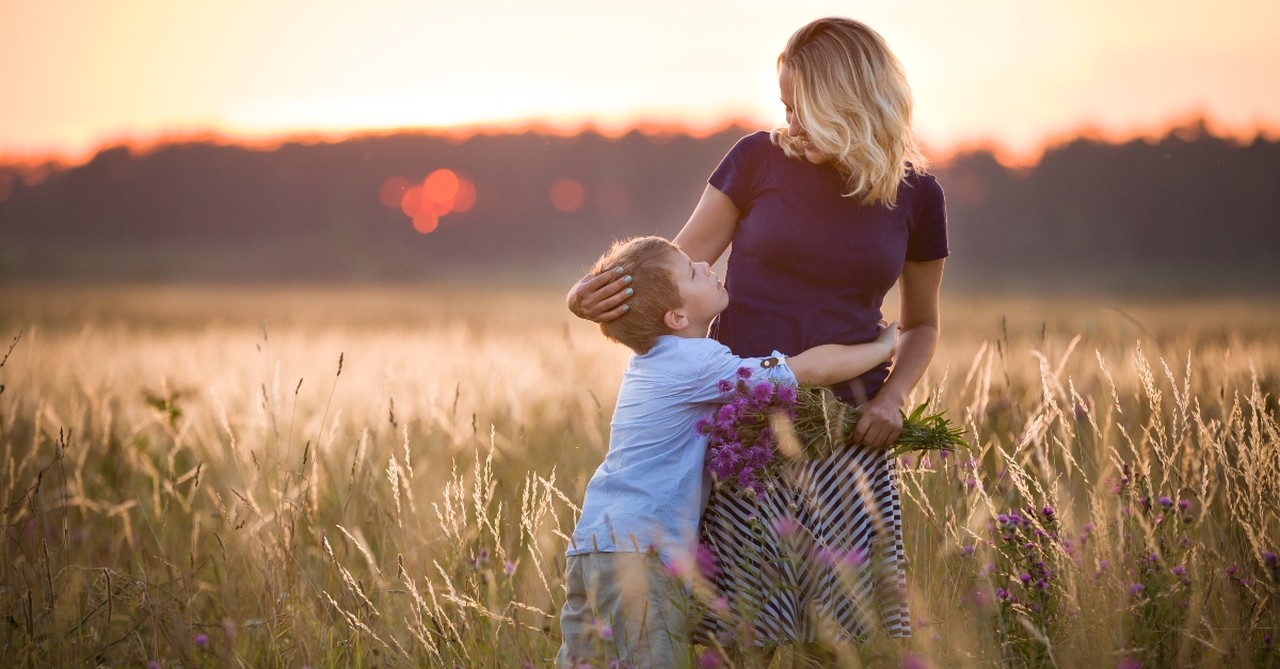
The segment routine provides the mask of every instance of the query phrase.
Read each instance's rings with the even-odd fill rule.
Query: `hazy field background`
[[[547,666],[557,647],[563,548],[587,479],[607,449],[608,421],[628,352],[566,313],[560,288],[447,285],[351,288],[80,288],[11,284],[0,289],[0,511],[5,531],[0,596],[0,656],[5,666]],[[903,459],[904,508],[914,636],[902,645],[876,638],[838,653],[843,664],[878,666],[899,655],[916,666],[1278,666],[1280,508],[1280,299],[1036,297],[1009,293],[994,297],[946,295],[942,344],[914,400],[931,402],[967,428],[972,449],[947,458]]]

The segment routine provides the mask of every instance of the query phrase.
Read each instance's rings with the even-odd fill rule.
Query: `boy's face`
[[[693,323],[709,326],[712,320],[727,307],[729,298],[726,289],[706,262],[694,262],[682,251],[676,251],[671,254],[669,267],[683,302],[682,306]]]

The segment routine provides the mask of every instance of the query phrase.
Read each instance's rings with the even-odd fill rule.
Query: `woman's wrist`
[[[880,404],[895,406],[900,409],[905,405],[906,397],[904,393],[899,392],[887,385],[886,384],[871,400]]]

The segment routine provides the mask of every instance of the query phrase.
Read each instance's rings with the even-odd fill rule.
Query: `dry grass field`
[[[547,667],[559,643],[563,552],[585,484],[607,448],[608,422],[627,352],[566,312],[557,291],[464,286],[380,289],[76,288],[0,286],[0,511],[5,535],[0,560],[0,657],[4,666]],[[836,653],[843,666],[1032,667],[1280,666],[1276,635],[1280,627],[1280,299],[1169,301],[1004,296],[993,300],[947,298],[942,345],[914,400],[931,403],[967,429],[969,451],[901,461],[913,636],[905,643],[875,638]],[[774,667],[795,664],[786,652],[774,656]]]

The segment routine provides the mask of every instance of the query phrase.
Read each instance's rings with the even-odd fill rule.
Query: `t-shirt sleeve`
[[[738,370],[744,368],[751,372],[750,379],[754,381],[768,380],[793,385],[798,385],[797,379],[781,353],[774,351],[772,356],[744,358],[732,354],[728,348],[717,343],[714,350],[705,358],[705,364],[699,366],[699,370],[694,380],[690,400],[694,402],[710,402],[721,401],[725,395],[721,382],[726,381],[733,384],[738,378]]]
[[[741,212],[747,211],[756,188],[756,177],[758,173],[759,144],[762,140],[766,143],[770,141],[767,133],[760,132],[741,138],[724,157],[708,179],[709,184],[729,197],[737,209]]]
[[[916,187],[923,189],[918,198],[910,230],[906,257],[907,261],[929,261],[947,257],[949,253],[946,210],[944,193],[940,185],[932,175],[921,179]]]

